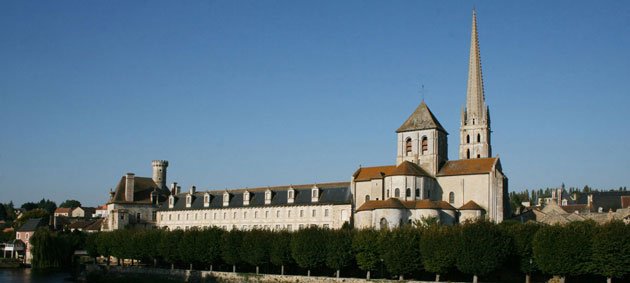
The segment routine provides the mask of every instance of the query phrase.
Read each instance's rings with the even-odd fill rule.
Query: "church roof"
[[[402,125],[398,128],[397,133],[410,131],[432,129],[436,129],[442,131],[446,133],[445,129],[442,126],[437,119],[430,110],[424,101],[423,101]]]
[[[448,161],[445,164],[438,172],[437,176],[444,176],[465,175],[480,174],[484,174],[492,172],[495,168],[501,171],[500,163],[498,158],[477,158],[475,159],[467,159]]]
[[[471,200],[459,208],[459,210],[483,210],[481,211],[485,210],[479,205],[475,202]]]
[[[364,167],[359,168],[353,175],[355,181],[368,181],[374,179],[380,179],[389,174],[396,169],[397,166],[391,165],[389,166]]]
[[[393,170],[389,173],[385,175],[390,176],[431,176],[419,166],[416,164],[408,161],[404,161]]]
[[[434,201],[426,199],[422,200],[402,201],[396,198],[390,198],[386,200],[377,200],[367,201],[357,209],[357,212],[378,209],[435,209],[452,210],[456,210],[453,206],[448,203],[444,201]]]
[[[135,176],[134,179],[134,199],[133,203],[142,203],[151,204],[151,192],[155,190],[160,194],[159,202],[164,201],[169,193],[168,189],[159,188],[159,186],[154,182],[152,178],[144,177],[139,177]],[[113,198],[110,201],[110,203],[128,203],[125,199],[125,184],[126,176],[122,176],[118,184],[115,189]]]

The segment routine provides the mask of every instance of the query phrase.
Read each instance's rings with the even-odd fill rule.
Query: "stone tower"
[[[492,156],[491,147],[491,140],[490,117],[489,109],[485,103],[483,80],[478,38],[476,13],[473,9],[469,66],[466,105],[462,111],[461,118],[459,159],[486,158]]]
[[[162,189],[166,189],[166,178],[168,163],[168,161],[164,160],[153,160],[152,163],[153,172],[152,177],[153,181]]]
[[[423,100],[418,107],[400,127],[397,131],[397,166],[406,161],[412,162],[417,164],[428,173],[435,177],[441,166],[447,161],[447,133]]]

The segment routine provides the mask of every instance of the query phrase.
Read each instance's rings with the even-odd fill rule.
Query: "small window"
[[[314,208],[312,211],[312,217],[316,217],[316,211]]]
[[[293,198],[293,191],[289,191],[288,193],[288,197],[291,198]]]
[[[243,214],[243,219],[247,219],[247,212],[246,210]]]
[[[406,197],[411,197],[411,190],[412,189],[408,188],[406,190]]]
[[[20,239],[21,233],[17,233],[16,236],[17,239]]]
[[[227,215],[227,213],[223,213],[223,219],[226,219]]]
[[[317,190],[313,190],[312,193],[312,197],[315,198],[317,197]]]
[[[330,210],[326,209],[324,211],[324,216],[327,217],[329,216],[329,211]]]
[[[328,224],[323,224],[323,228],[325,229],[329,229],[330,227],[330,225]]]
[[[304,211],[302,210],[300,210],[300,217],[303,217],[304,215]]]
[[[400,196],[400,192],[399,188],[396,188],[394,193],[394,197],[399,198]]]
[[[477,136],[477,141],[478,143],[481,142],[481,137],[479,133]]]
[[[265,211],[265,218],[268,218],[269,214],[269,211]]]
[[[169,214],[168,216],[168,220],[171,221],[172,219],[172,215]]]
[[[216,220],[217,218],[217,213],[214,213],[213,215],[213,219]]]
[[[454,204],[454,198],[455,200],[454,192],[450,192],[449,195],[449,202],[450,204]]]
[[[237,217],[237,213],[235,212],[233,212],[233,219],[236,219]]]
[[[280,210],[277,210],[276,213],[276,218],[279,218],[280,216]]]
[[[466,138],[466,143],[469,144],[470,142],[470,135],[467,135]]]
[[[291,232],[292,230],[292,225],[291,224],[287,224],[287,226],[286,226],[288,231]]]
[[[477,158],[480,158],[480,154],[477,154]]]
[[[406,155],[408,155],[412,153],[412,140],[411,138],[407,138],[405,142],[405,151]]]
[[[291,210],[288,210],[287,213],[287,218],[290,218],[291,216]]]
[[[366,194],[365,199],[366,202],[370,200],[370,196],[368,194],[367,196]]]
[[[466,159],[470,159],[470,149],[467,149],[466,152]]]
[[[418,198],[422,195],[420,195],[420,190],[421,189],[417,188],[415,190],[415,197]]]
[[[258,218],[258,213],[259,212],[255,211],[254,216],[255,219]]]
[[[428,153],[428,140],[426,136],[422,138],[421,147],[422,145],[422,153],[423,155]]]

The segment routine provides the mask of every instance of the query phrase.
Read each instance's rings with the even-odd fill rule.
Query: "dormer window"
[[[287,197],[287,203],[291,204],[294,203],[295,197],[295,191],[291,186],[288,190]]]
[[[229,192],[226,190],[223,194],[223,205],[224,207],[229,206],[230,196]]]
[[[249,205],[250,203],[250,192],[246,190],[243,194],[243,205]]]
[[[170,198],[169,199],[168,204],[169,208],[173,208],[174,206],[174,196],[172,195],[168,197]]]
[[[204,207],[209,207],[210,201],[210,195],[209,193],[205,193],[204,196]]]
[[[310,200],[313,202],[318,202],[319,198],[319,193],[320,195],[319,188],[317,186],[313,186],[311,194],[312,199]]]
[[[271,204],[272,196],[272,191],[269,189],[267,189],[265,193],[265,204]]]
[[[192,201],[192,195],[190,194],[189,193],[186,197],[186,207],[189,208],[191,207]]]

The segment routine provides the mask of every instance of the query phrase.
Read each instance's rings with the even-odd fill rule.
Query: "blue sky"
[[[420,102],[419,84],[425,84],[425,101],[449,133],[449,159],[457,159],[460,111],[465,102],[472,6],[476,4],[487,103],[492,111],[493,153],[500,156],[512,190],[565,185],[610,188],[630,185],[630,129],[627,116],[630,99],[630,4],[626,1],[478,1],[210,1],[2,1],[0,11],[0,202],[77,199],[90,206],[107,202],[108,192],[126,171],[150,177],[152,159],[169,159],[168,182],[177,181],[185,188],[215,189],[339,181],[348,181],[358,166],[388,165],[395,162],[395,131]]]

